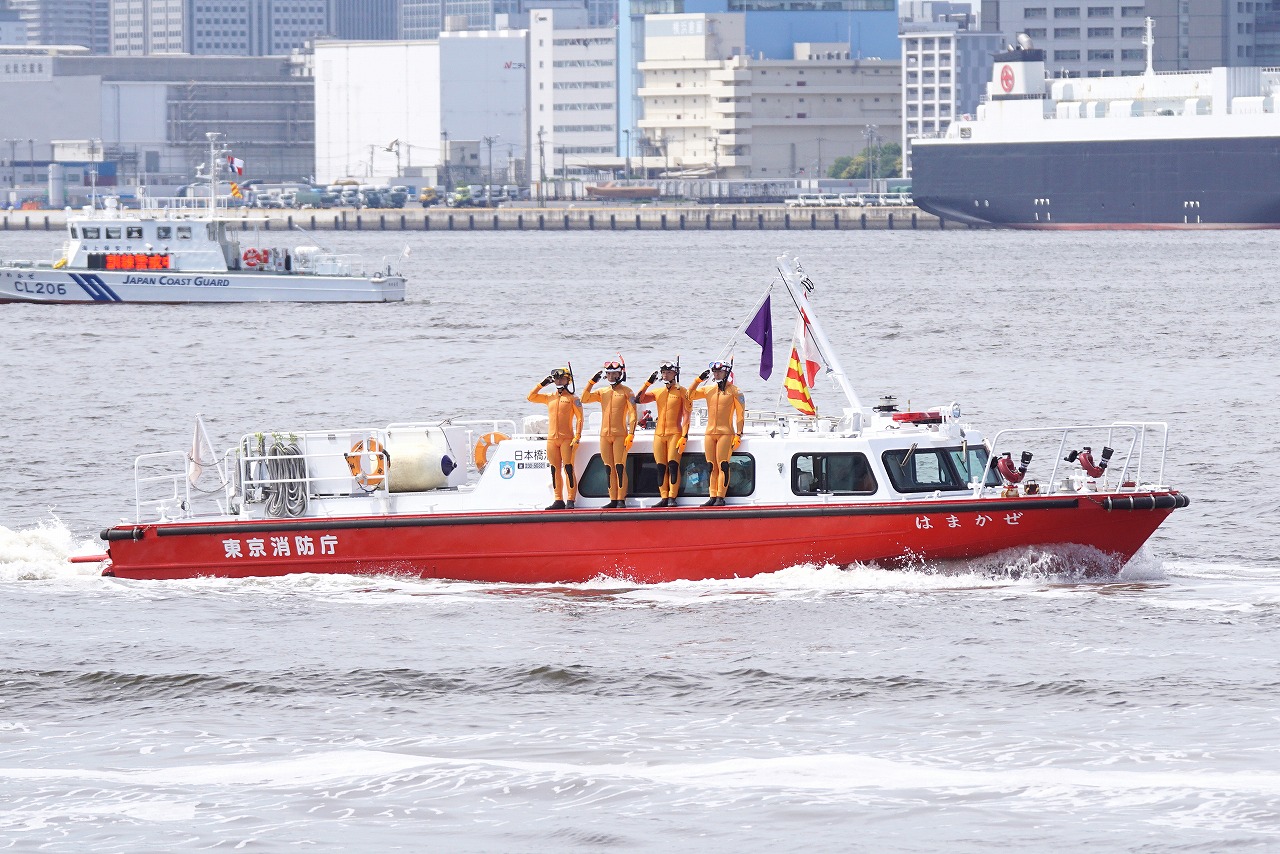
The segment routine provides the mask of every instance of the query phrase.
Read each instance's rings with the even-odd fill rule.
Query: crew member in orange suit
[[[732,364],[715,360],[689,387],[691,401],[703,399],[707,400],[708,412],[704,451],[710,467],[710,497],[703,507],[723,506],[729,486],[730,473],[729,464],[733,451],[740,445],[745,425],[745,397],[730,380]],[[701,386],[710,376],[715,381],[712,386]]]
[[[609,477],[609,503],[604,506],[606,510],[624,508],[628,485],[626,471],[627,453],[633,442],[638,418],[633,391],[623,384],[626,375],[624,362],[619,359],[606,362],[604,368],[593,376],[582,394],[582,403],[600,402],[602,410],[600,441],[601,457]],[[598,391],[591,390],[603,376],[609,387]]]
[[[657,416],[653,448],[654,459],[661,470],[661,481],[659,487],[661,499],[655,507],[675,507],[680,483],[680,460],[686,444],[692,407],[689,391],[679,384],[679,371],[677,363],[665,362],[649,378],[636,396],[636,404],[656,403]],[[662,385],[650,392],[650,387],[658,380],[660,373]]]
[[[555,498],[547,510],[573,509],[576,492],[576,483],[573,462],[581,437],[584,419],[582,402],[571,390],[572,373],[567,367],[557,368],[527,395],[527,401],[534,403],[545,403],[548,407],[549,418],[547,448]],[[554,384],[555,392],[542,392],[543,388]]]

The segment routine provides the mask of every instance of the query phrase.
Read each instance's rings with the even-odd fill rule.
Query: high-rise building
[[[1143,0],[1000,0],[989,0],[982,5],[982,30],[1002,34],[1011,42],[1019,33],[1026,33],[1036,48],[1046,50],[1046,70],[1055,78],[1124,76],[1141,74],[1145,68],[1145,49],[1143,45],[1145,8]]]
[[[401,38],[402,0],[333,0],[333,24],[332,35],[339,39],[350,40],[388,40]]]
[[[1280,7],[1274,2],[1256,2],[1241,0],[1147,0],[1145,12],[1154,19],[1154,65],[1157,70],[1202,70],[1218,66],[1280,66]]]
[[[0,45],[27,45],[27,26],[18,12],[8,8],[8,4],[0,0]]]
[[[11,0],[10,6],[27,24],[27,43],[35,45],[78,45],[88,48],[92,54],[108,54],[110,50],[110,0]]]
[[[517,21],[523,26],[530,11],[537,9],[587,9],[587,27],[609,27],[617,25],[619,0],[402,0],[402,31],[406,39],[435,39],[441,31],[468,29],[475,30],[492,29],[501,25],[499,16],[506,15],[509,24],[514,25]]]
[[[334,34],[334,0],[112,0],[110,41],[113,53],[127,55],[149,55],[181,52],[196,55],[287,56],[291,50],[303,47],[311,39]]]

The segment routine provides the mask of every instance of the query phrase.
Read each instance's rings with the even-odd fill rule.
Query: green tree
[[[843,177],[843,173],[849,168],[854,159],[852,156],[842,156],[837,158],[827,171],[827,177],[832,178],[839,178]]]
[[[869,150],[874,157],[873,173],[875,178],[900,177],[902,173],[902,149],[899,143],[886,143]],[[868,169],[868,152],[864,151],[850,158],[838,158],[833,165],[830,177],[850,179],[867,178],[869,174]],[[845,161],[844,169],[837,173],[835,167]]]

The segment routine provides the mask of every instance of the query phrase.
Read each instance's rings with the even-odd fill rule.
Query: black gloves
[[[553,380],[551,376],[547,376],[541,383],[540,387],[544,387],[552,384]]]
[[[704,370],[699,376],[699,380],[704,381],[709,378],[711,373],[710,370]]]
[[[656,370],[649,377],[647,381],[648,384],[652,384],[656,382],[658,378],[659,374]]]
[[[599,382],[603,375],[603,371],[597,371],[592,378],[592,383]]]

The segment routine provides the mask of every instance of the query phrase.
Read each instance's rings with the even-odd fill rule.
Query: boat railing
[[[207,509],[207,515],[225,514],[226,506],[222,499],[226,494],[226,458],[211,465],[193,466],[189,451],[170,451],[140,455],[135,460],[135,520],[140,523],[144,521],[144,507],[154,507],[156,516],[162,521],[186,518],[202,514],[201,509]],[[214,470],[218,477],[218,484],[207,487],[202,486],[201,476],[205,467]]]
[[[1009,452],[1016,457],[1022,451],[1031,450],[1034,456],[1054,455],[1052,471],[1047,479],[1049,493],[1057,490],[1072,477],[1078,477],[1081,472],[1066,459],[1070,452],[1086,446],[1097,448],[1113,448],[1114,454],[1109,465],[1096,484],[1098,491],[1111,491],[1111,477],[1115,477],[1118,490],[1144,488],[1164,488],[1164,470],[1167,452],[1168,425],[1164,422],[1115,422],[1107,425],[1077,425],[1047,428],[1018,428],[1002,430],[991,439],[989,460],[981,478],[972,483],[976,495],[980,494],[984,483],[1003,452]]]

